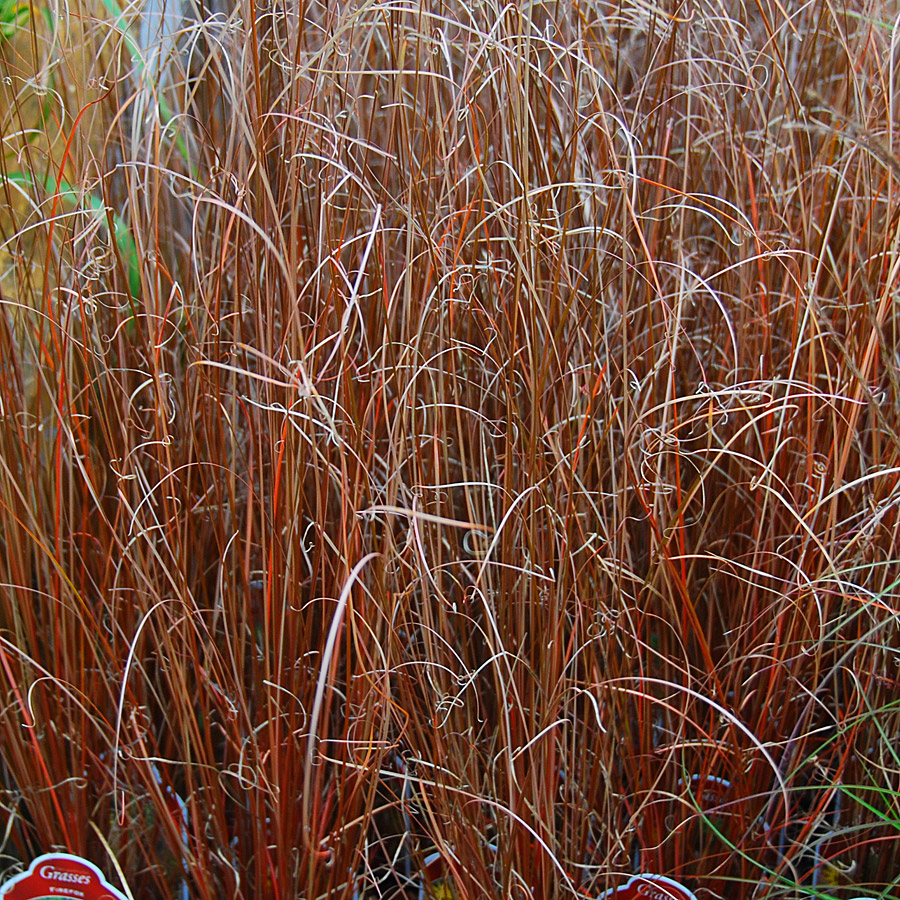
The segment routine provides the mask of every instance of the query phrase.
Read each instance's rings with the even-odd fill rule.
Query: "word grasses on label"
[[[99,869],[87,860],[67,854],[48,854],[39,857],[32,862],[27,871],[12,878],[0,886],[0,900],[128,900],[123,894],[108,883]]]
[[[615,888],[610,889],[599,896],[597,900],[697,900],[696,896],[684,886],[665,876],[657,875],[637,875],[631,877],[626,883]]]

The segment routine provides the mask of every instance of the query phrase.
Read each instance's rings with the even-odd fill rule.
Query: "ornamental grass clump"
[[[0,292],[0,855],[8,875],[51,849],[86,856],[134,898],[525,899],[596,897],[638,872],[665,875],[708,898],[896,897],[900,841],[900,660],[898,206],[896,12],[887,2],[830,3],[438,2],[185,3],[162,12],[84,0],[73,5],[1,5]]]

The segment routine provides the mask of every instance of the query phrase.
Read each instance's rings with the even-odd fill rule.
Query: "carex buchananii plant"
[[[89,857],[138,900],[145,898],[595,898],[636,872],[668,875],[705,898],[888,897],[896,894],[900,784],[898,353],[897,11],[888,2],[812,3],[384,0],[151,4],[32,2],[0,5],[3,76],[0,238],[0,853],[7,873],[54,848]]]

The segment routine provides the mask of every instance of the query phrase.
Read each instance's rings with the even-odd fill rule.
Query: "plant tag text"
[[[625,884],[607,891],[600,895],[597,900],[697,900],[696,896],[684,886],[665,876],[655,875],[637,875],[630,878]]]
[[[0,900],[128,900],[122,893],[110,885],[97,867],[83,858],[65,854],[47,854],[36,858],[25,872],[12,878],[0,886]]]

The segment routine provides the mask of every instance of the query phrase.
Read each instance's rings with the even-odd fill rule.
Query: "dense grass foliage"
[[[711,898],[896,896],[900,855],[900,541],[900,354],[896,7],[883,1],[626,1],[356,0],[169,10],[165,39],[150,43],[133,6],[3,2],[0,185],[0,849],[6,871],[52,848],[84,855],[143,898],[534,898],[595,897],[633,871],[666,874]]]

